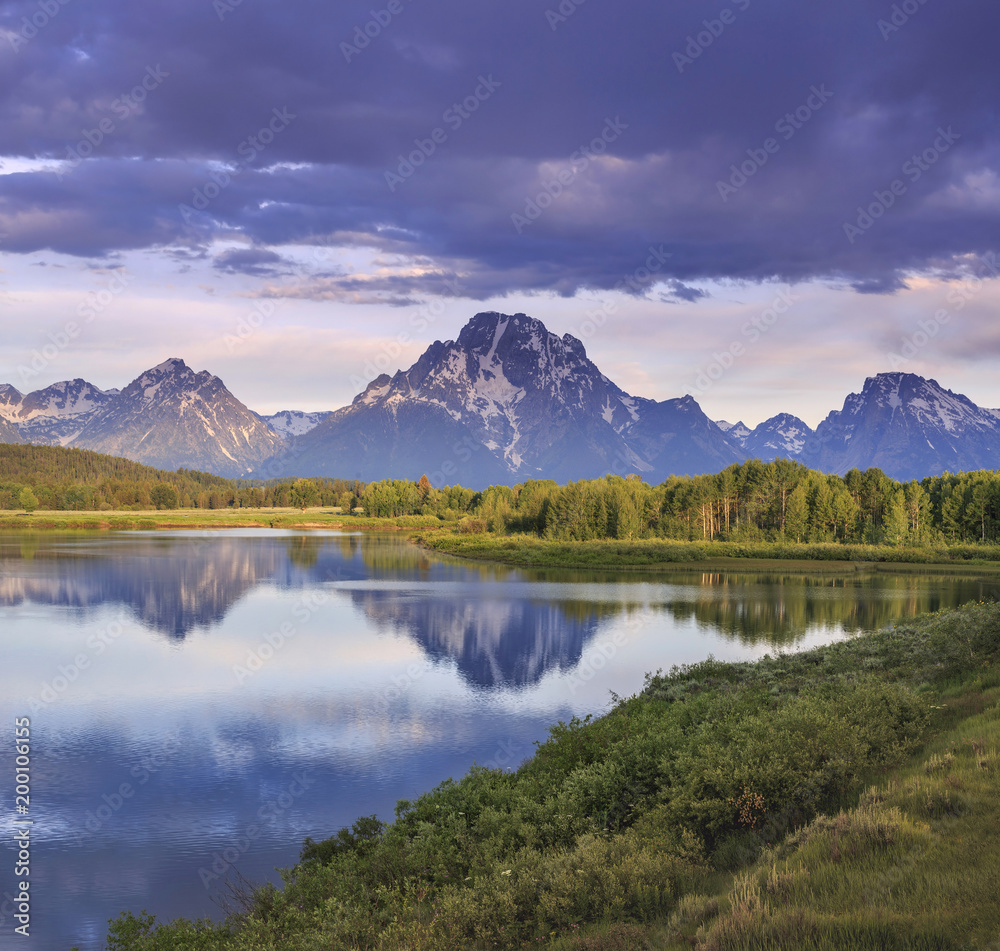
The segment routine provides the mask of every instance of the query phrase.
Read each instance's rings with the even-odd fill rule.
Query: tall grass
[[[829,562],[876,566],[882,564],[1000,563],[1000,545],[905,546],[808,543],[704,541],[690,542],[665,539],[566,541],[542,539],[532,535],[500,535],[460,532],[440,532],[419,538],[422,545],[436,552],[524,567],[611,568],[655,569],[662,566],[732,559]]]

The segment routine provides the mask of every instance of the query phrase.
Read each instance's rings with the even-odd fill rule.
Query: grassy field
[[[831,544],[805,544],[762,542],[684,542],[662,539],[625,540],[561,541],[541,539],[533,535],[501,535],[444,531],[425,535],[416,532],[417,543],[432,551],[466,559],[485,561],[526,568],[616,568],[646,571],[692,567],[702,570],[733,568],[746,570],[748,562],[754,561],[760,569],[797,567],[842,572],[846,564],[868,569],[901,570],[914,566],[975,566],[1000,570],[1000,547],[963,545],[920,548]]]
[[[0,530],[98,530],[103,531],[118,530],[193,529],[267,527],[292,529],[401,530],[414,531],[435,529],[444,524],[436,516],[405,516],[393,519],[368,518],[359,514],[344,515],[339,508],[324,507],[302,510],[291,508],[238,509],[190,509],[104,512],[38,511],[30,514],[22,512],[0,512]]]
[[[932,949],[997,948],[1000,929],[1000,605],[979,603],[803,653],[744,663],[709,662],[648,676],[644,688],[599,719],[556,724],[533,756],[513,772],[475,768],[457,781],[449,780],[416,800],[400,802],[391,825],[365,817],[322,843],[306,841],[300,863],[286,874],[284,888],[256,891],[223,925],[182,921],[160,925],[148,916],[124,914],[110,927],[108,951],[300,949],[304,951],[457,951],[548,947],[562,951],[631,951],[635,949]]]

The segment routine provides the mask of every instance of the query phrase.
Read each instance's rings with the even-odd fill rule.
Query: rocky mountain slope
[[[180,359],[172,358],[143,373],[127,386],[67,444],[72,447],[85,448],[127,458],[164,469],[195,468],[230,477],[244,476],[267,458],[282,450],[283,442],[276,433],[230,393],[221,380],[206,371],[195,373]]]
[[[783,412],[754,427],[710,420],[692,396],[657,401],[630,395],[615,384],[590,360],[581,341],[570,335],[556,336],[534,317],[489,312],[475,315],[452,341],[435,341],[410,368],[375,378],[349,405],[329,414],[286,410],[265,417],[251,411],[209,372],[196,373],[176,357],[144,372],[121,391],[101,389],[79,378],[24,395],[10,385],[0,385],[0,439],[88,448],[171,470],[182,466],[228,476],[326,476],[372,480],[428,476],[434,485],[457,484],[475,488],[542,478],[564,482],[607,475],[637,473],[653,484],[673,475],[713,473],[749,458],[789,458],[823,471],[839,473],[876,466],[897,480],[919,479],[944,472],[1000,467],[1000,410],[980,408],[968,398],[913,374],[887,373],[871,377],[814,431],[798,417]]]
[[[786,413],[781,413],[761,423],[743,439],[743,447],[748,458],[758,458],[764,461],[771,461],[776,458],[797,458],[808,449],[815,438],[815,433],[807,424],[797,417]]]
[[[25,441],[36,444],[67,446],[90,421],[100,415],[116,397],[119,390],[104,391],[82,379],[78,378],[71,381],[58,382],[46,388],[23,395],[9,385],[0,386],[0,416],[4,416],[16,426]]]
[[[17,427],[7,419],[0,417],[0,443],[21,443],[24,441]]]
[[[805,464],[841,474],[852,468],[878,467],[894,478],[901,480],[919,479],[947,471],[994,469],[1000,465],[1000,418],[995,411],[980,408],[965,396],[944,388],[937,382],[912,374],[895,372],[881,374],[867,379],[861,393],[850,393],[841,410],[833,412],[817,427],[815,446],[801,457]]]
[[[690,397],[659,402],[630,396],[605,377],[589,359],[582,343],[568,334],[558,338],[539,321],[523,314],[505,315],[493,312],[475,315],[453,341],[433,343],[410,369],[378,377],[347,407],[337,411],[301,438],[295,465],[298,472],[368,479],[390,477],[417,478],[426,471],[434,484],[455,483],[476,487],[543,477],[563,481],[636,471],[654,482],[670,473],[712,472],[740,459],[740,454]]]

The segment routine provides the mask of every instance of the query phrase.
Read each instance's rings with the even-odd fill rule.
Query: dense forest
[[[766,464],[756,460],[732,466],[717,474],[693,477],[672,477],[657,486],[649,486],[636,477],[610,477],[558,486],[550,482],[526,483],[514,488],[492,487],[485,492],[476,512],[490,532],[528,532],[552,539],[633,538],[665,538],[685,540],[770,540],[880,544],[926,544],[944,541],[995,542],[1000,538],[1000,474],[991,471],[951,474],[900,484],[877,469],[851,470],[843,477],[816,472],[792,461],[780,459]]]
[[[420,482],[387,481],[368,485],[354,480],[330,479],[234,480],[192,470],[163,471],[122,458],[85,450],[22,444],[0,444],[0,510],[137,511],[184,508],[207,509],[249,509],[324,506],[350,511],[361,507],[369,514],[384,517],[423,513],[453,519],[470,512],[480,493],[460,487],[433,489],[425,476]]]
[[[525,533],[558,540],[670,538],[680,540],[740,540],[924,545],[945,542],[1000,542],[1000,473],[986,470],[937,476],[902,484],[876,469],[852,470],[842,476],[819,473],[789,460],[735,464],[715,475],[671,478],[653,487],[634,476],[579,481],[562,486],[550,481],[528,481],[515,486],[493,486],[481,493],[458,486],[435,489],[428,480],[386,480],[370,483],[339,479],[231,480],[191,470],[166,472],[120,458],[82,450],[30,445],[0,445],[0,509],[54,510],[247,509],[325,506],[375,517],[433,515],[449,521],[465,517],[463,528],[500,534]]]

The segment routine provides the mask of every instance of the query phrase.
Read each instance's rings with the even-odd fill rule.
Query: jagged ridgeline
[[[459,484],[476,489],[546,478],[561,482],[635,473],[647,482],[720,472],[732,463],[786,458],[829,474],[876,467],[899,481],[1000,466],[1000,410],[987,409],[931,380],[901,372],[879,373],[813,428],[793,414],[781,413],[754,427],[709,418],[693,395],[659,401],[629,394],[602,373],[587,354],[583,341],[570,334],[559,336],[534,317],[486,312],[469,319],[455,340],[432,342],[410,369],[376,375],[380,367],[370,364],[354,381],[361,390],[349,404],[331,412],[282,411],[269,415],[256,414],[209,371],[195,372],[177,357],[144,371],[123,389],[103,390],[79,377],[24,394],[10,384],[0,384],[0,441],[63,446],[119,455],[165,470],[187,467],[231,478],[320,477],[366,481],[428,477],[434,487]],[[710,378],[702,373],[694,391],[706,394]]]

